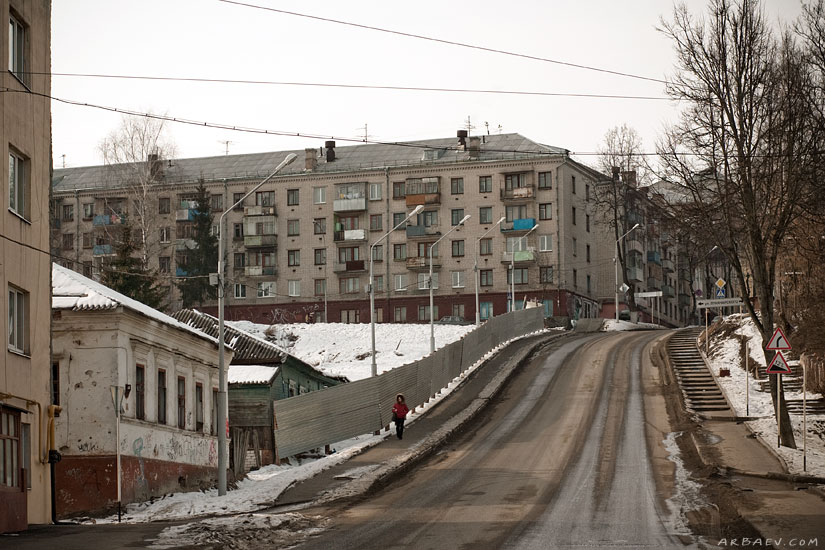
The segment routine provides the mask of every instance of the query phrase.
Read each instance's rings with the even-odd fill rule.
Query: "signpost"
[[[635,294],[635,298],[657,298],[656,303],[656,308],[658,320],[661,321],[661,311],[658,298],[661,298],[663,295],[662,291],[650,291],[646,292],[640,292]]]
[[[708,354],[708,308],[717,308],[737,306],[742,306],[742,298],[723,298],[721,299],[705,299],[696,301],[696,305],[697,309],[705,309],[705,334],[706,348],[705,353]]]
[[[777,446],[781,448],[781,407],[782,385],[782,374],[791,374],[792,372],[781,351],[791,350],[791,346],[785,335],[781,328],[777,327],[774,332],[765,349],[776,353],[771,363],[766,370],[767,375],[773,374],[777,375],[776,413],[777,415]],[[805,469],[806,463],[806,434],[803,430],[803,470]],[[806,417],[805,404],[803,400],[803,425],[806,425]],[[803,393],[804,391],[804,375],[803,377]]]

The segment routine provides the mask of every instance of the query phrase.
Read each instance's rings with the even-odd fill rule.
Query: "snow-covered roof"
[[[229,384],[270,384],[278,372],[279,368],[277,367],[257,365],[230,365],[227,380]]]
[[[53,263],[52,276],[52,309],[70,309],[74,311],[95,311],[116,309],[121,306],[132,310],[147,317],[205,339],[217,344],[217,339],[179,321],[172,317],[120,293],[108,287],[60,265]]]

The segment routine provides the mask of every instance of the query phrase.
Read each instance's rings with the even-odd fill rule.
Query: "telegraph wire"
[[[296,12],[232,0],[218,0],[224,3],[299,17],[320,21],[391,34],[433,42],[504,55],[597,72],[664,84],[668,84],[665,80],[629,73],[547,58],[482,46],[411,33],[351,22]]]

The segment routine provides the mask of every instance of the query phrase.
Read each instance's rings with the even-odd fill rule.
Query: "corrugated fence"
[[[377,431],[390,423],[392,407],[397,393],[403,393],[410,409],[425,403],[465,370],[498,345],[511,339],[543,328],[543,308],[538,307],[518,311],[494,317],[462,338],[415,362],[393,369],[378,376],[332,387],[274,402],[276,424],[275,437],[277,452],[280,457],[290,456],[359,435]]]

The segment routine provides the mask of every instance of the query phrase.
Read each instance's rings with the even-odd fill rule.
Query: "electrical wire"
[[[264,6],[242,2],[235,0],[218,0],[224,3],[315,20],[401,36],[482,51],[526,59],[597,72],[647,81],[666,84],[665,80],[624,72],[547,58],[465,43],[378,27],[346,21],[328,18]]]

